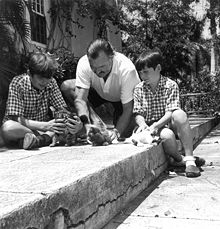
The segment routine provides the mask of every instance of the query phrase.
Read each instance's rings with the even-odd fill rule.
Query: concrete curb
[[[151,147],[148,150],[141,148],[135,154],[116,162],[67,185],[56,190],[50,193],[43,193],[36,195],[32,201],[12,211],[2,215],[0,219],[0,229],[58,229],[75,228],[79,229],[83,228],[96,229],[101,228],[129,202],[150,185],[167,167],[167,162],[161,144],[160,145]],[[196,146],[201,139],[217,124],[217,118],[208,120],[193,127],[194,145]],[[120,150],[128,150],[128,145],[117,148]],[[104,161],[104,152],[103,159]]]

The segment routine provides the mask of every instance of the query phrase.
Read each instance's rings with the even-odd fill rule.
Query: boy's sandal
[[[32,133],[26,133],[24,138],[23,141],[23,149],[28,150],[28,149],[32,149],[37,147],[37,137]]]
[[[187,177],[192,177],[190,178],[194,177],[197,177],[201,175],[199,168],[193,165],[188,165],[190,166],[187,166],[185,170],[186,176]]]

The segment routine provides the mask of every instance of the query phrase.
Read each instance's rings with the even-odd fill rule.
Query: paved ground
[[[152,188],[143,192],[133,201],[118,215],[114,218],[111,221],[104,229],[154,229],[170,229],[174,228],[195,229],[205,229],[209,228],[216,229],[220,229],[220,125],[218,125],[201,143],[195,150],[194,154],[202,157],[206,159],[206,165],[202,167],[202,175],[197,178],[186,178],[182,171],[171,172],[160,175],[162,176],[150,187]]]
[[[14,149],[0,148],[0,228],[12,229],[19,228],[43,228],[42,221],[46,225],[51,215],[61,206],[65,209],[72,218],[75,226],[79,222],[95,229],[100,228],[94,226],[94,222],[102,220],[116,213],[107,214],[110,212],[116,212],[118,206],[122,206],[122,200],[132,199],[131,196],[147,187],[153,175],[163,172],[161,165],[165,166],[160,145],[151,149],[128,145],[120,143],[106,147],[94,147],[90,145],[69,147],[48,147],[27,151],[20,149]],[[109,228],[170,228],[174,227],[181,228],[182,222],[200,222],[202,227],[206,223],[212,223],[212,228],[219,228],[219,200],[217,182],[211,175],[218,172],[214,166],[217,162],[205,155],[210,166],[205,166],[201,178],[191,179],[185,178],[182,173],[178,174],[173,173],[163,174],[154,186],[152,190],[144,192],[123,211]],[[192,117],[190,123],[195,127],[200,124],[207,129],[207,122],[211,118]],[[218,130],[209,138],[208,143],[198,146],[219,147],[218,141]],[[199,138],[203,136],[203,130],[195,128],[194,138]],[[207,215],[205,206],[214,206],[209,209]],[[207,147],[202,151],[207,153]],[[214,149],[209,156],[214,154]],[[91,215],[95,217],[91,219]]]

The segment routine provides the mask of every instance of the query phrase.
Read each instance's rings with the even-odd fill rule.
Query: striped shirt
[[[16,116],[23,117],[27,119],[39,121],[48,121],[49,117],[48,113],[49,111],[49,107],[52,106],[56,109],[66,106],[66,104],[59,89],[55,79],[53,77],[49,84],[42,90],[37,90],[33,87],[31,83],[30,76],[26,74],[25,74],[14,77],[10,84],[9,88],[9,92],[6,109],[4,120],[3,122],[10,119],[10,116]]]
[[[133,113],[136,114],[142,115],[145,119],[145,123],[150,123],[156,121],[157,121],[163,117],[167,111],[172,111],[180,108],[179,93],[179,89],[177,83],[172,80],[166,77],[161,76],[160,79],[159,83],[155,92],[153,93],[150,87],[151,86],[144,81],[143,81],[136,86],[134,90],[134,104]]]

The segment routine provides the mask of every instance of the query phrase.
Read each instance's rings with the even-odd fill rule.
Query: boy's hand
[[[65,121],[64,119],[52,119],[54,120],[49,120],[51,121],[47,122],[48,127],[47,125],[47,130],[54,132],[58,134],[63,134],[65,130],[66,126]]]
[[[156,125],[156,122],[154,122],[149,128],[150,132],[152,135],[156,135],[158,133],[158,129]]]
[[[145,129],[149,129],[149,126],[146,124],[142,124],[144,125],[139,126],[136,131],[135,133],[139,133],[145,130]]]

